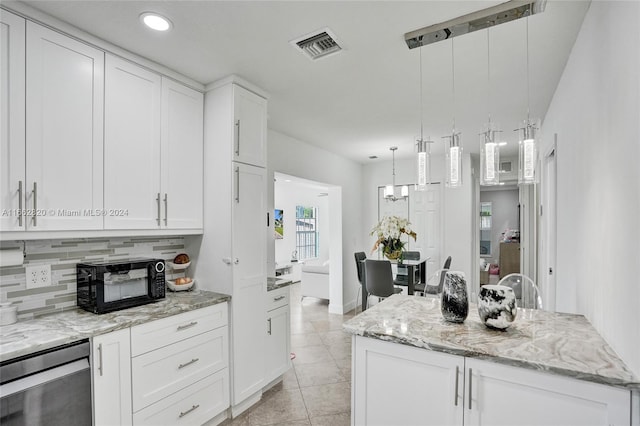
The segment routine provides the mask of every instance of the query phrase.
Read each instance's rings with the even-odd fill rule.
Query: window
[[[318,257],[318,242],[317,219],[317,208],[313,207],[296,206],[296,248],[298,255],[298,259],[303,260]]]

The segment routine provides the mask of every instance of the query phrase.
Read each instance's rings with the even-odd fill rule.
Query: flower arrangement
[[[384,216],[380,222],[373,228],[370,234],[378,237],[371,251],[372,253],[381,246],[383,247],[383,254],[390,259],[397,259],[401,257],[403,248],[405,243],[400,240],[402,233],[416,239],[417,234],[410,229],[410,222],[406,219],[395,216]]]

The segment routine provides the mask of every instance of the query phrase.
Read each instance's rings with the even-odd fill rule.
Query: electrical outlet
[[[26,267],[26,283],[27,289],[42,287],[51,285],[51,266],[47,264],[48,265],[35,265]]]

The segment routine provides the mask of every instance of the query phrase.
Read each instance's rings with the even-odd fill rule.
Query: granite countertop
[[[476,306],[471,304],[468,318],[461,324],[447,323],[442,318],[439,299],[435,298],[400,295],[394,295],[343,324],[344,330],[353,334],[461,356],[477,358],[509,365],[541,371],[588,381],[632,389],[640,389],[640,379],[631,372],[584,316],[518,308],[518,315],[514,323],[506,331],[493,330],[486,327],[479,318]]]
[[[78,308],[35,318],[0,327],[0,362],[83,339],[145,323],[189,311],[225,302],[230,300],[230,296],[203,290],[194,291],[176,292],[167,291],[166,298],[158,302],[99,315],[84,311]]]
[[[289,286],[293,283],[292,280],[288,279],[282,279],[275,277],[268,277],[267,280],[267,291],[270,291],[278,289],[284,287]]]

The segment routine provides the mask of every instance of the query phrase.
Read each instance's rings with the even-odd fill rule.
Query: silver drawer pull
[[[454,405],[457,406],[458,406],[458,398],[459,382],[459,378],[458,380],[459,374],[459,366],[456,366],[456,370],[455,374],[456,376],[455,380],[454,399]]]
[[[199,405],[194,405],[189,409],[187,411],[183,412],[180,413],[179,418],[181,418],[197,409],[201,405],[197,404]]]
[[[182,325],[181,325],[177,327],[177,331],[180,331],[194,326],[198,324],[198,322],[197,321],[193,321],[188,324]]]
[[[275,296],[274,301],[279,301],[285,298],[287,296],[282,295],[280,296],[276,297]]]
[[[190,361],[184,364],[179,364],[178,368],[181,369],[194,363],[200,360],[198,359],[200,358],[195,358]]]
[[[18,215],[19,225],[21,228],[23,225],[23,182],[19,181],[18,189],[19,207]]]

